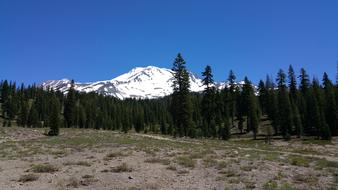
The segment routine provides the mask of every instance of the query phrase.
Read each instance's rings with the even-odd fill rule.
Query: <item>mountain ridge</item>
[[[154,66],[149,66],[145,67],[136,67],[132,69],[128,72],[118,76],[109,80],[98,81],[92,82],[87,82],[83,83],[75,82],[74,85],[75,90],[82,92],[94,92],[105,95],[112,96],[116,97],[120,99],[132,98],[143,99],[151,99],[163,97],[172,94],[173,71],[166,68],[162,68]],[[71,86],[71,80],[67,79],[62,79],[60,80],[49,80],[45,81],[40,85],[45,89],[50,88],[54,90],[58,90],[64,93],[66,93]],[[189,75],[191,87],[190,90],[193,92],[200,92],[204,90],[204,87],[201,79],[196,75],[189,71]],[[228,85],[226,82],[215,82],[216,88],[221,89]],[[237,84],[242,85],[242,81]]]

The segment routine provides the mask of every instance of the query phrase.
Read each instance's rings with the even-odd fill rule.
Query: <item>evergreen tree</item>
[[[278,108],[277,98],[275,90],[275,85],[273,79],[268,74],[266,77],[266,83],[265,83],[267,91],[267,104],[268,106],[266,107],[268,118],[272,121],[272,125],[274,130],[274,134],[277,134],[278,130]]]
[[[38,112],[37,112],[35,103],[33,103],[33,105],[31,107],[28,118],[27,125],[30,127],[39,127],[39,121],[40,123],[39,119]]]
[[[254,139],[256,139],[257,132],[259,124],[259,110],[256,97],[253,89],[252,84],[247,77],[245,77],[244,82],[242,93],[243,101],[243,109],[247,116],[247,132],[253,131]]]
[[[50,101],[50,113],[48,122],[50,129],[50,130],[48,133],[49,136],[55,136],[59,135],[60,119],[60,105],[59,101],[54,94],[53,96],[52,94]]]
[[[337,126],[338,122],[337,111],[337,105],[335,97],[334,87],[326,72],[325,72],[323,76],[324,97],[325,99],[324,104],[324,108],[325,116],[328,126],[329,124],[330,131],[332,135],[336,135],[338,131],[338,127]]]
[[[201,75],[205,77],[202,79],[203,85],[204,83],[205,89],[203,95],[204,95],[202,101],[201,105],[202,107],[203,121],[206,126],[204,128],[204,136],[211,136],[215,137],[216,135],[216,127],[215,123],[216,115],[215,110],[216,112],[215,97],[215,91],[216,91],[213,85],[214,82],[211,68],[210,66],[206,66],[205,71]]]
[[[313,107],[312,112],[314,114],[311,114],[314,119],[315,129],[315,131],[318,137],[321,136],[322,139],[326,140],[330,140],[331,138],[331,134],[330,129],[326,122],[324,111],[324,101],[323,97],[322,90],[317,79],[313,79],[313,85],[312,83],[313,93]]]
[[[175,132],[180,136],[190,136],[192,132],[192,124],[193,126],[192,117],[192,105],[190,95],[190,87],[189,74],[185,66],[185,62],[181,55],[182,54],[178,54],[173,65],[172,71],[174,72],[173,90],[172,101],[172,111],[173,119],[175,127]]]
[[[28,102],[25,100],[23,100],[21,101],[20,112],[18,116],[18,125],[24,127],[28,124],[27,123],[29,112],[28,108],[29,108]]]
[[[234,124],[234,123],[236,112],[236,81],[236,77],[233,71],[231,70],[230,70],[228,78],[229,88],[229,102],[230,104],[229,111],[231,119],[232,127]]]
[[[291,105],[288,92],[286,87],[285,80],[286,76],[283,70],[280,69],[277,75],[278,91],[278,115],[279,117],[278,122],[280,129],[281,132],[284,138],[285,139],[289,139],[292,131],[293,121],[293,119]]]
[[[71,81],[71,86],[68,92],[64,107],[64,116],[66,124],[66,127],[72,127],[76,125],[76,92],[74,88],[74,80]]]
[[[292,65],[290,65],[288,71],[289,90],[290,92],[290,100],[292,104],[295,104],[296,103],[297,95],[297,85],[296,76],[293,68]]]
[[[310,81],[309,77],[304,68],[301,68],[301,73],[299,77],[300,79],[300,90],[304,96],[305,93],[306,94],[307,91],[310,85]]]
[[[269,106],[268,101],[268,88],[267,90],[266,86],[262,80],[260,80],[259,83],[258,87],[259,97],[260,108],[263,114],[266,113],[267,113],[267,107]]]

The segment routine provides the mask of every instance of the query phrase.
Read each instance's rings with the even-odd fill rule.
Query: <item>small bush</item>
[[[77,188],[79,187],[79,182],[77,178],[73,177],[72,177],[68,179],[68,182],[66,186],[68,187]]]
[[[25,183],[26,182],[30,182],[38,180],[39,176],[35,174],[27,174],[20,176],[20,177],[18,181],[21,182]]]
[[[76,162],[65,162],[64,165],[74,165],[83,166],[90,167],[91,165],[92,164],[86,161],[78,161]]]
[[[178,170],[177,169],[175,165],[169,165],[166,169],[174,171]]]
[[[38,173],[53,173],[59,170],[58,169],[58,168],[52,165],[48,164],[35,164],[37,165],[33,165],[31,169],[33,172]]]
[[[272,180],[269,180],[268,182],[263,185],[263,189],[266,190],[276,190],[278,185],[277,186],[277,182]]]
[[[104,160],[111,160],[118,157],[123,157],[129,155],[126,153],[124,153],[120,151],[118,152],[112,152],[108,154],[104,157]]]
[[[338,168],[338,162],[330,161],[329,161],[325,159],[321,159],[316,162],[316,167],[317,169],[330,168]]]
[[[205,167],[212,167],[217,165],[218,164],[217,160],[210,158],[206,157],[208,158],[203,159],[203,163]]]
[[[179,156],[181,157],[177,157],[176,160],[178,164],[183,166],[185,167],[194,168],[195,166],[195,161],[189,157],[185,156]]]
[[[164,165],[169,165],[170,164],[170,160],[166,159],[156,158],[158,157],[151,157],[153,158],[146,159],[145,162],[148,163],[160,163]]]
[[[125,172],[131,172],[132,170],[133,169],[126,164],[127,163],[122,163],[121,165],[117,166],[112,169],[112,172],[118,173]]]
[[[306,158],[298,156],[290,156],[289,159],[291,165],[299,166],[308,167],[309,167],[310,163],[310,161]]]

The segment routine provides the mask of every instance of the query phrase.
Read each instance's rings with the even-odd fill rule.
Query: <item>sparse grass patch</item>
[[[257,169],[257,167],[253,165],[243,165],[245,166],[241,166],[240,168],[243,172],[244,171],[248,172],[254,170],[252,169]]]
[[[196,163],[196,161],[191,158],[187,156],[178,156],[180,157],[176,157],[176,162],[180,165],[184,166],[185,167],[194,168]]]
[[[233,169],[225,169],[227,170],[223,170],[218,173],[223,174],[227,177],[238,177],[241,175],[238,173]]]
[[[309,184],[314,184],[318,182],[318,178],[315,176],[311,174],[297,174],[293,176],[293,180],[299,183],[299,182]]]
[[[83,181],[82,179],[80,182],[80,184],[84,186],[87,186],[95,182],[100,181],[97,179],[95,179],[93,175],[86,175],[82,176]]]
[[[76,162],[70,161],[66,162],[63,164],[67,166],[73,165],[82,166],[90,167],[91,165],[92,164],[87,161],[78,161]]]
[[[302,143],[304,144],[308,144],[323,145],[328,145],[332,144],[332,142],[327,140],[323,140],[311,139],[305,139],[307,140],[303,140]]]
[[[177,170],[177,173],[180,174],[185,174],[189,173],[189,171],[185,169],[184,169]]]
[[[30,182],[35,181],[39,179],[39,176],[35,174],[29,173],[31,174],[27,174],[20,176],[20,177],[18,181],[21,182],[25,183],[26,182]]]
[[[131,172],[132,170],[132,168],[125,163],[121,163],[123,164],[117,166],[111,169],[113,170],[110,171],[117,173],[127,172]]]
[[[288,159],[291,165],[306,167],[309,167],[310,165],[311,160],[310,162],[310,160],[304,157],[298,156],[294,156],[292,155],[291,157],[290,155]]]
[[[144,161],[147,163],[159,163],[164,165],[168,165],[170,164],[170,160],[168,159],[161,158],[155,157],[151,157],[153,158],[149,158]]]
[[[219,161],[217,164],[216,169],[220,170],[225,168],[229,165],[228,164],[226,161],[222,160],[223,161]]]
[[[203,163],[205,167],[213,167],[217,165],[218,163],[218,161],[212,158],[207,157],[203,159]]]
[[[79,186],[79,182],[77,178],[73,177],[70,178],[66,181],[68,181],[66,187],[78,188]]]
[[[170,164],[166,169],[174,171],[178,170],[177,169],[175,165]]]
[[[66,156],[67,155],[67,151],[63,150],[58,150],[54,151],[51,151],[50,154],[60,157]]]
[[[118,152],[112,152],[107,154],[104,158],[104,160],[111,160],[118,157],[124,157],[130,155],[128,152],[116,151]]]
[[[48,164],[33,164],[31,168],[32,172],[37,173],[53,173],[59,170],[58,168],[52,165]]]
[[[276,190],[278,185],[276,181],[272,180],[270,180],[264,184],[263,187],[264,190]]]
[[[284,181],[281,185],[282,186],[278,189],[281,190],[295,190],[295,188],[289,183]]]
[[[316,169],[332,168],[338,168],[338,162],[330,161],[329,161],[325,159],[320,159],[316,161]]]

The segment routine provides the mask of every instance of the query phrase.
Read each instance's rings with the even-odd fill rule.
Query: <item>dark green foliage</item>
[[[192,119],[192,104],[190,94],[190,87],[189,74],[186,69],[185,62],[181,55],[182,54],[178,54],[174,62],[172,70],[174,71],[173,91],[172,100],[172,106],[171,104],[173,120],[175,128],[174,133],[180,136],[191,136],[194,130],[192,127],[193,124]]]
[[[19,126],[36,127],[50,127],[50,135],[57,135],[59,127],[73,127],[109,130],[120,130],[126,132],[130,130],[147,133],[158,133],[179,136],[202,137],[214,137],[226,140],[231,137],[231,132],[242,133],[252,132],[255,139],[259,129],[261,114],[272,122],[272,126],[274,130],[274,135],[282,134],[285,139],[292,137],[313,136],[327,140],[338,134],[337,118],[338,85],[332,83],[325,72],[321,85],[317,79],[311,83],[305,69],[301,69],[298,88],[294,70],[290,65],[287,78],[282,69],[278,74],[276,87],[272,76],[267,76],[266,82],[260,81],[257,92],[247,77],[243,85],[236,84],[234,72],[230,72],[228,79],[229,84],[222,91],[214,87],[211,67],[207,66],[202,74],[204,78],[203,82],[207,89],[202,93],[190,93],[189,75],[182,56],[178,54],[174,64],[175,78],[173,86],[174,90],[173,95],[157,99],[146,100],[127,99],[123,100],[94,93],[80,93],[75,91],[73,87],[66,94],[48,89],[42,89],[34,84],[27,86],[22,85],[18,88],[15,82],[0,81],[0,97],[2,126],[8,127],[16,122]],[[269,134],[273,134],[271,129]]]
[[[330,129],[331,134],[333,135],[337,135],[338,130],[337,123],[338,125],[337,107],[337,103],[335,98],[335,94],[334,87],[332,83],[327,74],[328,73],[324,73],[323,78],[324,98],[324,110],[325,118]]]
[[[27,125],[30,127],[39,127],[39,122],[40,124],[39,117],[36,107],[35,103],[33,103],[33,105],[31,107],[28,118]]]
[[[290,104],[289,94],[286,87],[285,80],[286,76],[282,69],[280,70],[277,75],[278,91],[278,123],[279,129],[285,139],[289,139],[292,132],[293,120],[291,102]]]
[[[243,93],[243,97],[245,105],[243,105],[247,107],[247,109],[243,112],[247,114],[247,132],[253,131],[254,139],[256,139],[257,132],[259,124],[260,117],[260,113],[259,108],[257,102],[257,98],[254,93],[253,86],[252,88],[252,83],[249,81],[247,77],[246,76],[244,80]]]
[[[233,71],[231,70],[230,70],[228,78],[229,88],[229,111],[231,119],[232,126],[233,124],[234,126],[234,121],[236,113],[236,94],[238,91],[236,84],[236,77]]]
[[[18,114],[17,122],[19,126],[25,127],[27,125],[29,112],[29,106],[27,101],[26,100],[22,100],[21,102],[20,111],[19,116]]]
[[[64,108],[64,115],[66,127],[72,127],[77,125],[77,113],[76,96],[76,92],[74,89],[74,80],[71,81],[71,86],[66,97]]]
[[[214,82],[211,67],[207,66],[202,74],[203,78],[202,81],[205,87],[205,89],[203,93],[203,98],[201,104],[202,113],[203,121],[203,125],[202,129],[204,136],[209,137],[211,136],[216,137],[217,133],[216,132],[216,100],[215,98],[216,94],[216,90],[213,83]]]
[[[51,98],[50,103],[50,110],[48,123],[50,128],[50,130],[48,133],[49,136],[55,136],[59,135],[60,121],[60,105],[59,101],[54,94]]]

